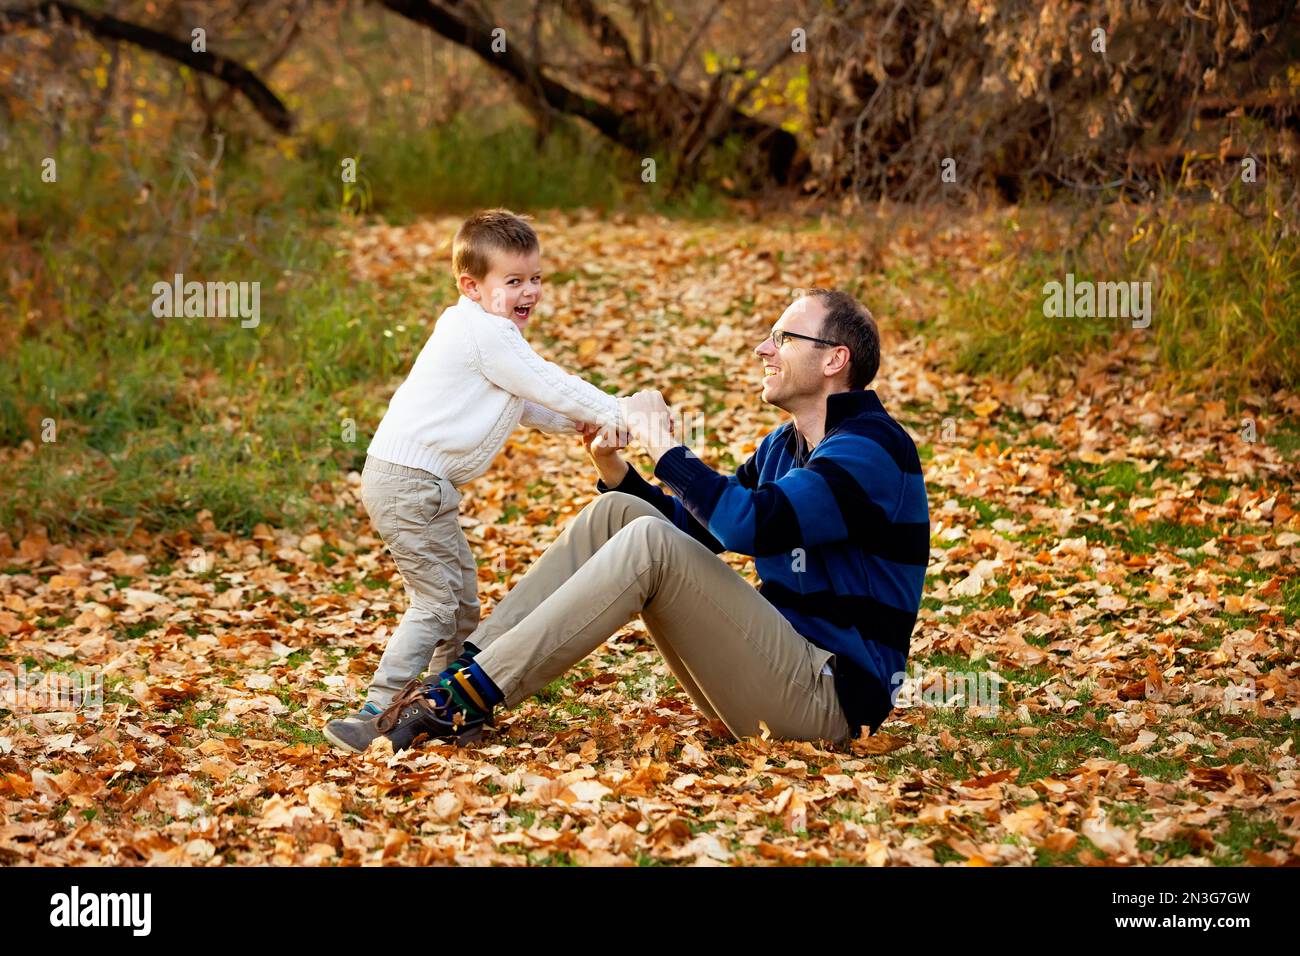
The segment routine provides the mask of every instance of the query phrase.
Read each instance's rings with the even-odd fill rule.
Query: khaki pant
[[[408,599],[408,608],[388,642],[370,686],[366,700],[382,710],[411,679],[439,673],[460,655],[466,638],[480,622],[480,609],[477,597],[477,567],[457,518],[461,496],[451,482],[422,471],[368,457],[362,476],[361,498],[373,525],[395,559]]]
[[[830,675],[822,671],[834,655],[805,639],[759,592],[704,546],[674,526],[655,508],[635,496],[609,491],[584,509],[468,639],[482,649],[476,660],[504,693],[506,706],[513,706],[544,688],[639,614],[674,675],[707,718],[721,720],[735,737],[760,734],[760,719],[777,738],[843,742],[850,734]]]

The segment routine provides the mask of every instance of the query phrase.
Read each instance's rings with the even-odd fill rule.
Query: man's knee
[[[625,530],[628,536],[638,541],[654,553],[662,555],[669,554],[693,543],[692,539],[666,519],[656,510],[653,515],[643,515],[635,518],[626,525]]]
[[[594,517],[605,516],[617,520],[624,526],[643,516],[663,517],[655,507],[642,499],[623,492],[611,491],[600,495],[584,509],[584,513],[589,513]]]

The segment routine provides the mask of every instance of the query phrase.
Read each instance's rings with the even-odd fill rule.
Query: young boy
[[[410,604],[386,647],[369,687],[366,704],[356,715],[327,722],[323,735],[345,751],[360,752],[378,735],[374,720],[408,684],[428,670],[437,675],[454,660],[466,666],[478,650],[464,640],[478,626],[477,568],[458,520],[458,488],[483,474],[519,423],[556,433],[624,428],[623,402],[538,356],[521,335],[542,296],[539,238],[527,222],[505,209],[478,212],[460,226],[453,241],[452,268],[461,295],[457,303],[443,312],[405,382],[397,389],[369,447],[362,478],[361,500],[398,566]]]

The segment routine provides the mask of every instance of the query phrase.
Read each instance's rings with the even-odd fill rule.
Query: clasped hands
[[[605,428],[589,423],[579,424],[579,431],[593,458],[615,453],[633,442],[642,445],[656,462],[670,449],[680,443],[678,439],[679,426],[659,390],[643,390],[630,396],[618,399],[626,428]]]

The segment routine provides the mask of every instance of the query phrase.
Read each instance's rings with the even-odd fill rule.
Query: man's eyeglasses
[[[830,346],[838,346],[843,344],[807,335],[780,330],[774,330],[770,336],[770,340],[773,344],[775,348],[779,350],[788,339],[798,339],[807,340]]]

